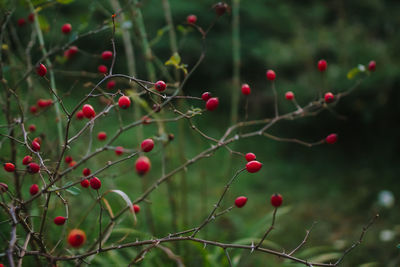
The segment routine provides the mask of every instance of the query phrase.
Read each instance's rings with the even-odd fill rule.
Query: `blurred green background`
[[[281,112],[289,112],[295,108],[284,99],[284,91],[293,91],[299,104],[304,105],[315,99],[319,88],[336,93],[347,91],[356,81],[347,79],[347,72],[359,64],[367,65],[370,60],[377,61],[377,70],[350,95],[339,102],[331,113],[327,110],[314,117],[280,122],[269,131],[279,137],[296,138],[310,142],[318,141],[334,131],[339,135],[339,142],[333,146],[323,145],[310,148],[296,144],[279,142],[260,137],[239,141],[230,147],[244,153],[253,152],[264,165],[260,172],[253,174],[244,173],[233,185],[223,202],[223,207],[229,207],[237,196],[244,195],[250,199],[243,209],[235,209],[200,231],[199,237],[226,242],[248,243],[260,237],[270,224],[272,209],[268,201],[272,193],[279,192],[284,196],[284,205],[278,212],[276,229],[270,233],[268,247],[289,251],[300,243],[307,229],[317,220],[309,240],[297,256],[312,261],[331,262],[338,258],[345,249],[358,239],[363,226],[378,212],[380,217],[366,235],[364,243],[345,257],[342,266],[400,266],[398,198],[400,193],[399,178],[399,92],[400,2],[395,0],[303,1],[242,0],[240,8],[240,50],[241,56],[240,83],[249,83],[253,91],[249,98],[249,120],[273,116],[273,94],[265,76],[266,69],[274,69],[277,74],[276,84]],[[161,185],[141,206],[137,226],[133,227],[131,217],[126,214],[107,244],[114,244],[123,237],[126,242],[161,236],[198,225],[208,215],[230,177],[245,164],[245,160],[221,148],[212,157],[204,159],[189,167],[185,172],[174,175],[168,184]],[[232,13],[220,17],[207,37],[207,56],[184,88],[184,94],[197,96],[206,90],[219,97],[220,105],[217,110],[195,118],[194,123],[209,136],[219,139],[230,124],[231,95],[239,89],[232,83]],[[149,79],[138,33],[135,6],[141,10],[156,62],[163,64],[172,54],[161,0],[128,1],[119,0],[126,21],[117,18],[116,44],[117,58],[114,73],[129,74],[121,28],[130,32],[134,49],[137,78]],[[47,48],[51,49],[103,24],[110,25],[110,17],[115,12],[110,1],[37,1],[31,1],[39,10],[40,20]],[[52,58],[58,91],[63,93],[66,106],[71,109],[90,89],[102,76],[96,74],[98,64],[104,63],[99,56],[103,50],[111,50],[111,30],[106,30],[74,42],[80,51],[76,57],[66,60],[61,52]],[[197,14],[197,24],[205,29],[215,20],[214,1],[169,0],[177,37],[179,54],[190,71],[201,52],[201,36],[184,22],[188,14]],[[155,150],[150,153],[152,171],[144,178],[137,177],[133,169],[134,159],[102,173],[103,190],[119,188],[135,200],[148,185],[161,177],[162,144],[157,141]],[[17,20],[30,14],[26,1],[5,1],[0,5],[3,10],[16,7],[6,36],[12,56],[3,62],[6,79],[17,81],[26,70],[23,54],[18,54],[18,47],[24,48],[31,38],[32,26],[17,27]],[[183,159],[189,159],[210,146],[210,142],[191,130],[185,120],[179,127],[178,123],[166,123],[166,132],[175,134],[175,139],[166,146],[167,172],[179,166]],[[186,266],[229,266],[222,249],[189,243],[164,244],[181,257]],[[229,249],[234,266],[300,266],[267,254]],[[45,137],[44,156],[50,159],[56,155],[57,134],[52,107],[45,117],[38,117],[31,120]],[[84,212],[92,205],[95,193],[82,188],[79,195],[67,194],[71,209],[68,230],[81,221]],[[92,259],[93,266],[126,266],[140,250],[132,248],[101,254]],[[136,149],[143,137],[158,137],[157,125],[148,125],[125,132],[114,144]],[[29,93],[24,103],[26,109],[40,98],[49,98],[47,84],[33,75],[34,91],[23,84],[19,90]],[[140,266],[176,266],[175,262],[159,249],[152,249]],[[64,233],[50,221],[63,210],[61,203],[53,202],[47,229],[50,244],[54,245]],[[68,176],[72,180],[77,180],[84,166],[95,170],[118,157],[109,150]],[[94,125],[94,133],[105,130],[110,136],[119,128],[114,110]],[[98,206],[83,221],[80,227],[86,231],[90,242],[97,237]],[[87,134],[67,152],[78,160],[86,151],[85,143],[90,139]],[[109,195],[107,199],[116,211],[125,205],[118,197]],[[317,61],[322,58],[328,60],[328,69],[323,77],[317,68]],[[132,108],[122,114],[125,125],[138,116]],[[60,28],[67,21],[74,27],[70,36],[61,35]],[[202,102],[194,100],[179,104],[180,109],[203,106]],[[240,95],[239,120],[244,120],[246,99]],[[37,42],[32,49],[32,63],[42,57]],[[38,177],[24,179],[24,196],[28,198],[29,179],[40,182]],[[9,156],[8,144],[4,143],[0,149],[2,160]],[[117,89],[126,90],[132,85],[117,79]],[[89,103],[99,110],[105,105],[97,99],[90,99]],[[72,131],[76,133],[85,122],[74,121]],[[34,214],[41,214],[40,202],[32,205]],[[156,66],[157,79],[169,79]],[[11,176],[3,173],[0,182],[11,182]],[[0,232],[7,238],[10,229],[2,225]],[[173,113],[167,108],[161,116],[174,117]],[[173,67],[168,67],[169,76],[174,76]],[[103,144],[95,139],[93,149]],[[68,246],[64,241],[58,249]],[[58,266],[70,266],[61,262]]]

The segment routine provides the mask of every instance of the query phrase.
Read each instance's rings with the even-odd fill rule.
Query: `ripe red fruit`
[[[253,173],[258,172],[261,168],[263,164],[255,160],[251,161],[246,164],[246,168],[249,173]]]
[[[46,75],[47,71],[47,69],[45,65],[41,63],[36,67],[36,71],[38,75],[42,77]]]
[[[376,67],[376,62],[374,61],[370,61],[368,66],[368,70],[371,71],[375,71]]]
[[[32,157],[28,155],[24,157],[22,161],[23,166],[24,165],[27,165],[32,162]]]
[[[32,184],[29,191],[32,196],[37,194],[39,190],[39,186],[37,184],[33,184],[33,186]]]
[[[66,220],[66,218],[62,216],[56,216],[58,217],[54,218],[54,223],[57,225],[64,225],[64,224]]]
[[[85,117],[90,119],[95,117],[96,114],[93,107],[91,105],[87,104],[85,104],[82,109],[83,114]]]
[[[135,213],[139,213],[140,211],[140,206],[136,204],[133,204],[133,209]]]
[[[144,175],[149,171],[151,167],[151,163],[149,159],[145,156],[141,156],[136,160],[135,165],[136,172],[140,175]]]
[[[82,187],[87,188],[89,187],[90,183],[88,179],[85,179],[80,182],[80,183]]]
[[[116,82],[114,80],[110,80],[109,82],[108,80],[107,87],[109,89],[114,89],[116,85]]]
[[[106,74],[108,70],[108,68],[104,65],[99,65],[98,68],[98,72],[104,74]]]
[[[113,57],[113,53],[110,51],[104,51],[101,56],[102,56],[102,59],[107,60],[111,59]]]
[[[36,152],[40,151],[41,145],[38,143],[40,142],[34,141],[31,143],[31,146],[32,150]]]
[[[227,4],[223,2],[220,2],[214,5],[214,7],[215,11],[217,15],[218,16],[222,16],[227,11],[229,7],[228,4]]]
[[[84,244],[86,240],[86,236],[85,232],[79,229],[74,229],[69,232],[67,240],[70,246],[75,247],[79,247]]]
[[[243,84],[241,88],[242,94],[245,95],[249,95],[251,92],[250,86],[247,84]]]
[[[8,185],[4,183],[0,183],[0,193],[4,193],[8,191]]]
[[[47,103],[47,101],[43,99],[39,99],[37,102],[37,107],[38,105],[41,109],[42,108],[46,107]]]
[[[119,146],[115,148],[115,154],[119,156],[123,154],[124,150],[122,146]]]
[[[288,91],[287,93],[286,91],[285,98],[288,100],[293,100],[294,98],[294,93],[292,91]]]
[[[118,104],[120,108],[125,109],[129,108],[131,104],[131,101],[129,97],[125,96],[121,96],[118,101]]]
[[[28,16],[28,20],[31,22],[33,22],[35,17],[34,13],[30,13]]]
[[[318,68],[320,72],[322,72],[326,70],[327,68],[327,61],[323,59],[322,59],[318,61]]]
[[[73,161],[69,163],[69,167],[73,167],[78,163],[75,161]]]
[[[271,197],[270,201],[272,205],[272,206],[277,207],[281,206],[281,205],[283,201],[283,199],[281,195],[279,194],[273,194]]]
[[[150,138],[148,139],[146,139],[142,141],[141,145],[141,149],[145,152],[149,152],[153,149],[154,145],[154,141]]]
[[[84,114],[82,110],[79,110],[76,114],[76,119],[81,120],[83,119],[85,115]]]
[[[245,158],[247,162],[254,161],[256,159],[256,155],[253,153],[247,153],[245,156]]]
[[[325,140],[327,142],[325,143],[332,144],[333,144],[337,142],[338,136],[338,135],[333,133],[333,134],[328,135]]]
[[[88,168],[84,168],[82,174],[85,176],[89,176],[91,174],[91,170]]]
[[[73,160],[74,159],[70,156],[66,156],[65,158],[65,162],[67,163],[71,163]]]
[[[97,190],[101,187],[101,183],[100,179],[96,178],[98,177],[94,177],[90,179],[90,185],[93,189]]]
[[[3,166],[5,171],[10,172],[14,172],[15,170],[15,165],[12,163],[5,163]]]
[[[219,105],[219,101],[217,97],[213,97],[213,98],[208,99],[206,103],[206,109],[210,111],[211,111],[215,110],[218,106]]]
[[[31,124],[31,126],[30,124],[28,128],[30,132],[32,132],[36,131],[36,126],[33,124]]]
[[[211,97],[211,93],[209,92],[204,92],[201,97],[203,97],[201,98],[205,101],[208,101]]]
[[[61,27],[61,31],[65,34],[69,34],[71,32],[72,28],[71,24],[67,23],[65,24]]]
[[[330,92],[329,92],[325,94],[324,98],[326,103],[332,103],[334,100],[334,95]]]
[[[23,26],[26,24],[26,20],[24,18],[20,18],[19,20],[18,18],[17,24],[18,22],[18,26],[22,27]]]
[[[266,76],[268,80],[273,81],[275,80],[276,76],[275,72],[273,70],[269,70],[266,72]]]
[[[243,196],[239,196],[241,197],[237,197],[235,200],[235,203],[236,207],[241,208],[245,205],[248,199],[246,198],[248,197]]]
[[[36,114],[38,110],[39,109],[35,106],[31,106],[30,108],[30,112],[33,114]]]
[[[64,56],[68,59],[72,58],[73,56],[77,54],[78,50],[78,47],[76,46],[71,46],[69,49],[64,52]]]
[[[197,21],[197,16],[192,14],[193,15],[188,15],[187,18],[187,23],[190,24],[195,24]]]
[[[42,141],[40,137],[37,137],[32,140],[40,144],[42,143]]]
[[[158,80],[155,84],[155,89],[160,92],[164,91],[166,88],[166,84],[165,82],[160,80],[159,82]]]
[[[107,136],[105,132],[99,132],[97,137],[98,139],[98,140],[102,141],[106,140]]]
[[[33,163],[29,163],[27,167],[27,169],[28,173],[33,174],[38,173],[40,169],[40,167],[37,163],[31,162]]]

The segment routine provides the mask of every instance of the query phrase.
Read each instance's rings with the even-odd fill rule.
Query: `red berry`
[[[33,114],[36,114],[38,110],[39,109],[35,106],[31,106],[30,108],[30,112]]]
[[[135,213],[139,213],[140,211],[140,206],[136,204],[133,204],[133,209]]]
[[[324,72],[327,68],[327,61],[323,59],[321,59],[320,61],[319,59],[318,66],[319,71]]]
[[[47,69],[45,65],[41,63],[36,67],[36,71],[38,75],[42,77],[46,75],[47,71]]]
[[[245,156],[245,158],[247,162],[254,161],[256,159],[256,155],[253,153],[247,153]]]
[[[66,220],[66,218],[62,216],[56,216],[58,217],[54,218],[54,223],[57,225],[64,225],[64,224]]]
[[[328,135],[325,140],[327,142],[325,143],[332,144],[333,144],[337,142],[338,136],[338,135],[333,133],[333,134]]]
[[[218,16],[222,16],[227,11],[229,7],[228,4],[227,4],[223,2],[220,2],[214,5],[214,7],[215,11],[217,15]]]
[[[204,92],[201,97],[203,97],[201,98],[205,101],[208,101],[211,97],[211,93],[209,92]]]
[[[22,27],[23,26],[26,24],[26,20],[24,18],[20,18],[19,20],[18,18],[17,24],[18,22],[18,26]]]
[[[31,162],[33,163],[29,163],[27,167],[27,169],[28,173],[33,174],[38,173],[40,169],[40,167],[37,163]]]
[[[108,70],[108,68],[104,65],[99,65],[98,68],[98,72],[104,74],[106,74]]]
[[[80,183],[82,187],[87,188],[89,187],[90,183],[88,179],[85,179],[80,182]]]
[[[246,168],[249,173],[253,173],[258,172],[261,168],[263,164],[255,160],[251,161],[246,164]]]
[[[23,166],[24,165],[27,165],[32,162],[32,157],[28,155],[24,157],[22,161]]]
[[[155,84],[155,89],[160,92],[164,91],[166,88],[166,84],[165,82],[160,80],[159,82],[158,80]]]
[[[113,57],[113,53],[110,51],[104,51],[101,56],[102,56],[102,59],[107,60],[111,59]]]
[[[31,144],[31,146],[32,150],[36,152],[40,151],[41,146],[37,141],[33,141]]]
[[[37,137],[32,140],[40,144],[42,143],[42,141],[40,137]]]
[[[288,100],[293,100],[294,98],[294,93],[291,91],[289,91],[285,93],[285,98]]]
[[[65,158],[65,162],[67,163],[71,163],[73,160],[74,159],[70,156],[66,156]]]
[[[235,201],[235,205],[239,208],[243,207],[246,203],[248,199],[246,198],[248,197],[242,196],[238,197],[237,197]]]
[[[142,123],[146,125],[151,123],[151,118],[149,118],[149,117],[145,115],[145,116],[142,117]]]
[[[106,140],[107,136],[105,132],[99,132],[97,137],[98,139],[98,140],[102,141]]]
[[[109,89],[114,89],[116,85],[116,82],[114,80],[110,80],[109,82],[108,80],[107,87]]]
[[[334,95],[331,93],[329,92],[325,94],[324,98],[326,103],[332,103],[334,100]]]
[[[39,99],[37,102],[37,106],[41,108],[46,107],[47,103],[46,100],[42,99]]]
[[[243,84],[241,88],[242,94],[245,95],[249,95],[251,92],[250,86],[247,84]]]
[[[151,167],[151,163],[149,159],[145,156],[142,156],[137,159],[135,164],[136,172],[140,175],[144,175],[149,171]]]
[[[84,168],[82,173],[83,173],[84,176],[89,176],[91,174],[91,170],[88,168]]]
[[[45,105],[46,107],[52,105],[53,103],[51,99],[47,99],[49,100],[45,100]]]
[[[273,70],[269,70],[266,72],[266,76],[268,80],[273,81],[275,80],[276,76],[275,72]]]
[[[33,22],[35,17],[34,13],[30,13],[28,16],[28,20],[31,22]]]
[[[39,186],[36,184],[34,184],[30,187],[29,191],[32,196],[37,194],[39,190]]]
[[[271,197],[270,201],[272,205],[272,206],[277,207],[281,206],[281,205],[283,201],[283,199],[281,195],[279,194],[273,194]]]
[[[376,62],[374,61],[370,61],[368,66],[368,70],[371,71],[375,71],[376,67]]]
[[[84,114],[82,110],[79,110],[76,114],[76,119],[81,120],[83,119],[85,115]]]
[[[69,49],[64,52],[64,56],[68,59],[72,58],[73,56],[77,54],[78,50],[78,47],[76,46],[71,46]]]
[[[195,24],[197,21],[197,16],[195,15],[188,15],[187,18],[187,23],[190,24]]]
[[[72,28],[71,24],[67,23],[65,24],[61,27],[61,31],[65,34],[69,34],[71,32]]]
[[[69,163],[69,167],[73,167],[78,163],[75,161],[73,161]]]
[[[131,104],[131,101],[129,97],[125,96],[121,96],[118,101],[118,104],[120,108],[125,109],[129,108]]]
[[[101,183],[100,179],[96,178],[98,177],[94,177],[90,179],[90,185],[93,189],[97,190],[101,187]]]
[[[122,146],[119,146],[115,148],[115,154],[119,156],[123,154],[124,150]]]
[[[0,193],[4,193],[8,191],[8,185],[4,183],[0,183]]]
[[[33,123],[31,126],[30,124],[28,128],[30,132],[32,132],[36,131],[36,127]]]
[[[153,140],[149,138],[150,139],[146,139],[142,141],[141,145],[141,149],[145,152],[149,152],[153,149],[154,145],[154,141]]]
[[[68,237],[67,239],[70,246],[75,247],[79,247],[84,244],[86,240],[86,236],[85,232],[79,229],[74,229],[69,232]]]
[[[14,172],[15,170],[15,165],[12,163],[5,163],[3,166],[5,170],[5,171],[10,172]]]
[[[82,109],[82,111],[85,117],[90,119],[95,117],[96,114],[93,107],[91,105],[87,104],[85,104]]]
[[[219,101],[217,97],[213,97],[213,98],[208,99],[206,103],[206,109],[210,111],[211,111],[215,110],[218,106],[219,105]]]

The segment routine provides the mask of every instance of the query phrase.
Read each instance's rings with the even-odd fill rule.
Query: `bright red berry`
[[[27,169],[28,173],[33,174],[38,173],[40,169],[40,166],[36,163],[32,162],[28,164]]]
[[[119,146],[115,148],[115,154],[119,156],[123,154],[124,150],[122,146]]]
[[[32,150],[36,152],[40,151],[41,146],[37,141],[33,141],[31,144],[31,146]]]
[[[0,183],[0,192],[1,194],[7,192],[8,190],[8,185],[4,183]]]
[[[99,132],[97,137],[98,139],[98,140],[102,141],[106,140],[107,136],[105,132]]]
[[[333,133],[333,134],[328,135],[325,139],[326,143],[331,144],[332,144],[336,143],[338,139],[338,135]]]
[[[153,149],[154,145],[154,141],[150,138],[148,139],[146,139],[142,141],[141,145],[141,149],[145,152],[149,152]]]
[[[31,124],[31,126],[30,124],[28,128],[30,132],[32,132],[36,131],[36,126],[33,124]]]
[[[78,47],[76,46],[71,46],[69,49],[64,52],[64,56],[68,59],[72,58],[72,57],[78,53]]]
[[[29,191],[32,196],[37,194],[39,190],[39,186],[36,184],[34,184],[30,187]]]
[[[107,87],[109,89],[114,89],[116,85],[116,82],[114,80],[110,80],[109,82],[108,80]]]
[[[46,107],[47,103],[47,101],[43,99],[39,99],[37,102],[37,106],[41,108],[42,108]]]
[[[34,13],[30,13],[28,16],[28,20],[31,22],[33,22],[35,17]]]
[[[82,174],[85,176],[89,176],[91,174],[91,170],[88,168],[84,168]]]
[[[121,96],[118,101],[118,104],[120,108],[125,109],[129,108],[131,104],[131,101],[129,97],[125,96]]]
[[[3,166],[5,171],[10,172],[14,172],[15,170],[15,165],[12,163],[5,163]]]
[[[61,31],[65,34],[69,34],[71,32],[72,28],[71,24],[67,23],[65,24],[61,27]]]
[[[281,206],[281,205],[283,201],[283,199],[281,195],[279,194],[273,194],[271,197],[270,201],[272,205],[272,206],[277,207]]]
[[[85,117],[90,119],[95,117],[96,114],[94,109],[91,105],[87,104],[85,104],[82,109],[82,111]]]
[[[188,15],[187,18],[187,23],[190,24],[195,24],[197,21],[197,16],[192,14],[193,15]]]
[[[136,204],[133,204],[133,209],[135,213],[139,213],[140,211],[140,206]]]
[[[245,156],[245,158],[247,162],[254,161],[256,159],[256,155],[253,153],[247,153]]]
[[[106,74],[108,70],[108,68],[104,65],[99,65],[98,68],[98,72],[104,74]]]
[[[24,18],[20,18],[19,20],[18,18],[17,24],[18,22],[18,26],[22,27],[23,26],[26,24],[26,20]]]
[[[243,84],[241,88],[242,94],[245,95],[249,95],[251,92],[250,86],[247,84]]]
[[[85,117],[85,116],[82,110],[79,110],[76,114],[76,119],[81,120]]]
[[[269,70],[266,72],[266,76],[268,80],[273,81],[275,80],[276,76],[275,72],[273,70]]]
[[[71,156],[66,156],[64,160],[65,160],[65,162],[69,164],[70,163],[74,160],[73,159]]]
[[[211,98],[211,93],[209,92],[204,92],[201,97],[202,97],[202,100],[207,101]]]
[[[30,112],[33,114],[36,114],[38,110],[39,109],[35,106],[31,106],[30,108]]]
[[[327,61],[323,59],[322,59],[318,61],[318,68],[320,72],[324,72],[327,68]]]
[[[42,141],[40,137],[36,137],[32,140],[40,144],[42,143]]]
[[[89,187],[90,183],[88,179],[85,179],[80,182],[80,183],[82,187],[87,188]]]
[[[166,84],[165,82],[160,80],[159,82],[158,80],[155,84],[155,89],[160,92],[164,91],[166,88]]]
[[[285,98],[288,100],[293,100],[294,98],[294,93],[291,91],[289,91],[285,93]]]
[[[32,162],[32,157],[28,155],[24,157],[22,161],[23,166],[24,165],[27,165]]]
[[[69,163],[69,167],[73,167],[78,163],[75,161],[73,161]]]
[[[67,240],[68,240],[69,245],[76,248],[79,247],[84,244],[86,240],[86,236],[85,232],[79,229],[74,229],[69,232]]]
[[[36,71],[38,75],[42,77],[46,75],[47,71],[47,69],[45,65],[41,63],[36,67]]]
[[[149,159],[145,156],[142,156],[137,159],[135,164],[136,172],[140,175],[144,175],[149,171],[151,167],[151,163]]]
[[[246,198],[248,197],[243,196],[239,196],[241,197],[237,197],[235,200],[235,203],[236,207],[240,208],[244,206],[246,203],[248,199]]]
[[[64,225],[64,224],[66,220],[66,218],[62,216],[56,216],[58,217],[54,218],[54,223],[57,225]]]
[[[255,160],[251,161],[246,164],[246,168],[249,173],[253,173],[258,172],[261,168],[263,164]]]
[[[215,13],[216,11],[217,16],[222,16],[229,8],[228,4],[223,2],[218,2],[218,3],[214,5]]]
[[[211,111],[215,110],[218,106],[219,105],[219,101],[217,97],[213,97],[213,98],[208,99],[206,103],[206,109],[210,111]]]
[[[97,190],[101,187],[101,183],[100,179],[96,178],[98,177],[94,177],[90,179],[90,185],[93,189]]]
[[[368,70],[371,71],[375,71],[376,67],[376,62],[374,61],[370,61],[368,66]]]
[[[330,92],[329,92],[325,94],[324,98],[326,103],[332,103],[334,100],[334,95]]]
[[[102,59],[107,60],[111,59],[113,57],[113,53],[110,51],[104,51],[101,56],[102,56]]]

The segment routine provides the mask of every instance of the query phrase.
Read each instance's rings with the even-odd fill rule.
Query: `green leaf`
[[[73,0],[56,0],[58,3],[63,4],[69,4],[75,1]]]
[[[80,189],[74,186],[73,187],[67,188],[66,191],[73,195],[79,195],[81,191]]]
[[[358,65],[358,66],[350,70],[347,74],[347,78],[351,80],[352,79],[358,74],[361,73],[365,72],[366,70],[365,66],[361,64]]]
[[[181,60],[181,57],[180,56],[176,51],[170,58],[169,60],[165,62],[165,65],[173,65],[175,66],[180,64]]]

